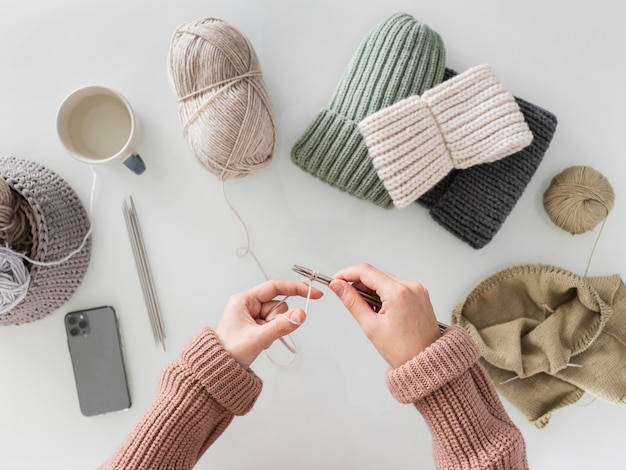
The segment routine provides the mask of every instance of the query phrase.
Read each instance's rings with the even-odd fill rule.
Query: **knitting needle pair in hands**
[[[420,353],[442,335],[427,290],[419,283],[399,278],[367,264],[361,264],[340,270],[328,285],[350,312],[384,360],[393,368],[397,368]],[[226,351],[245,369],[249,368],[258,355],[275,341],[299,328],[306,321],[306,312],[300,308],[289,309],[285,301],[275,300],[277,296],[297,296],[314,299],[322,298],[323,292],[300,281],[290,280],[270,280],[245,291],[231,296],[215,331]],[[376,312],[358,291],[369,291],[381,298],[382,307]]]

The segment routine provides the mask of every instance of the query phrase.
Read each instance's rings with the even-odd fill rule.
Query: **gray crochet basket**
[[[62,259],[80,246],[90,227],[88,215],[78,196],[70,186],[57,174],[37,163],[13,157],[0,157],[0,175],[12,189],[26,199],[33,212],[37,227],[37,249],[34,261],[53,262]],[[41,319],[59,308],[69,300],[81,283],[89,264],[91,253],[91,235],[82,249],[63,263],[46,266],[31,265],[29,270],[31,279],[25,298],[8,312],[0,315],[0,325],[18,325]]]

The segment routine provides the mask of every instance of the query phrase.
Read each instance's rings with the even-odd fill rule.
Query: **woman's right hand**
[[[352,314],[376,349],[391,367],[396,368],[413,358],[440,337],[439,328],[427,290],[419,283],[402,279],[391,274],[379,270],[368,264],[362,264],[340,270],[329,286]],[[361,297],[355,286],[362,290],[368,290],[376,293],[382,301],[382,308],[377,312]]]

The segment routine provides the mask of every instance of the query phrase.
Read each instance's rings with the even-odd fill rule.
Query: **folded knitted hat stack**
[[[476,249],[482,248],[491,241],[511,212],[538,168],[550,144],[557,127],[557,118],[552,113],[516,96],[516,101],[533,136],[531,144],[514,154],[494,162],[475,166],[462,170],[453,170],[442,180],[416,201],[428,210],[432,218],[450,232]],[[446,69],[444,80],[453,77],[458,74],[451,69]]]
[[[396,14],[380,24],[364,39],[339,83],[329,106],[319,114],[313,123],[292,149],[292,161],[303,169],[325,182],[350,194],[383,207],[392,207],[393,202],[374,168],[358,124],[362,119],[408,96],[419,95],[443,80],[445,69],[445,49],[440,36],[426,25],[405,14]]]
[[[324,110],[292,149],[292,161],[318,178],[355,196],[385,207],[405,207],[415,201],[429,209],[432,217],[450,232],[474,248],[481,248],[493,238],[521,195],[546,151],[556,127],[556,119],[552,114],[511,95],[498,81],[489,65],[478,66],[460,74],[444,67],[445,53],[443,42],[437,33],[407,14],[396,14],[378,25],[364,40],[339,84],[328,108]]]

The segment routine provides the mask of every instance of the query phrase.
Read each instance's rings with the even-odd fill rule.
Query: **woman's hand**
[[[366,264],[362,264],[339,271],[329,286],[347,307],[377,350],[390,366],[395,368],[400,366],[420,353],[440,336],[439,328],[427,290],[419,283],[402,279]],[[357,291],[355,287],[374,292],[379,296],[382,302],[382,307],[377,313],[372,309]]]
[[[307,297],[310,287],[302,281],[272,280],[261,284],[246,291],[231,296],[215,331],[223,346],[243,368],[247,369],[261,352],[268,347],[277,339],[294,331],[306,320],[306,313],[299,308],[288,310],[287,304],[278,300],[273,300],[278,296],[294,296]],[[318,299],[323,295],[321,291],[311,287],[311,299]]]

